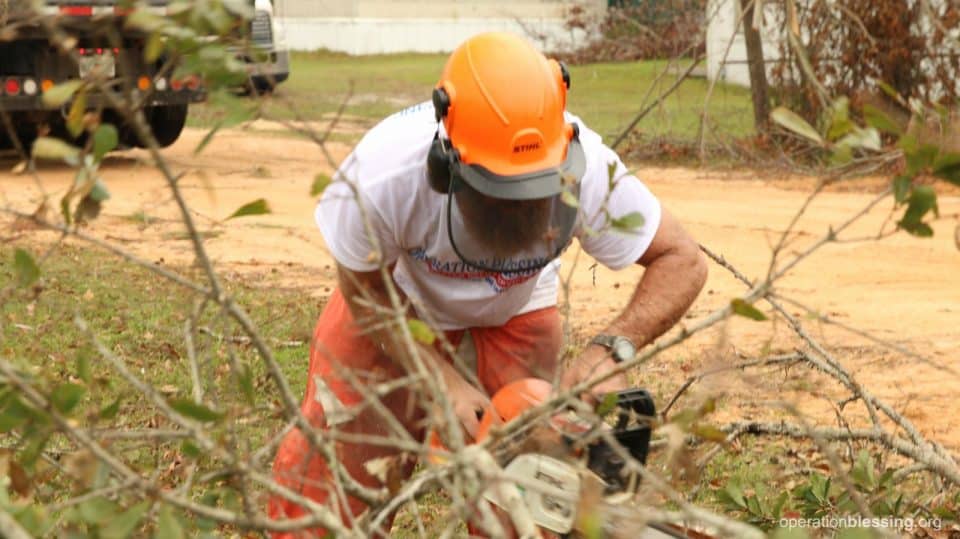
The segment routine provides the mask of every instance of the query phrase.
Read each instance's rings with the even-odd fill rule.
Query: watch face
[[[633,359],[636,351],[632,343],[625,339],[618,339],[613,346],[613,352],[618,361],[625,361]]]

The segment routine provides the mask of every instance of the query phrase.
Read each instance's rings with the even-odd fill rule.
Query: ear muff
[[[427,174],[429,183],[432,189],[438,193],[445,194],[449,192],[451,177],[451,168],[452,160],[456,159],[456,151],[450,147],[449,141],[442,141],[438,131],[433,140],[427,158]],[[438,87],[433,90],[432,97],[437,123],[441,122],[447,116],[451,103],[449,95],[443,87]]]
[[[567,90],[569,90],[571,85],[571,79],[569,71],[564,62],[558,61],[559,66],[562,80],[565,85]]]
[[[447,116],[451,102],[450,97],[444,87],[436,87],[432,93],[432,101],[434,106],[436,121],[439,122]]]
[[[442,194],[447,194],[449,191],[451,174],[450,165],[451,156],[447,153],[453,151],[452,149],[448,150],[444,148],[444,144],[437,133],[434,138],[428,153],[427,160],[427,176],[430,187],[435,191]]]

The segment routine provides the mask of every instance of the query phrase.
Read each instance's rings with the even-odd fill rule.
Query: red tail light
[[[61,5],[59,10],[62,15],[71,16],[92,16],[93,12],[93,7],[89,5],[85,6],[72,5]]]
[[[183,87],[183,81],[179,79],[172,79],[171,82],[171,86],[172,90],[176,91],[180,91]]]
[[[186,81],[187,86],[190,90],[194,91],[198,89],[200,85],[200,78],[196,75],[190,75]]]
[[[21,88],[20,82],[14,78],[8,78],[4,85],[4,89],[7,95],[15,96],[20,94]]]

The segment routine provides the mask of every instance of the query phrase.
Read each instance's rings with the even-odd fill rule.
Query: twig
[[[677,78],[675,82],[652,103],[640,111],[609,147],[615,150],[619,145],[633,130],[640,121],[651,111],[659,105],[677,89],[686,80],[699,64],[703,60],[704,56],[698,53],[685,71]]]

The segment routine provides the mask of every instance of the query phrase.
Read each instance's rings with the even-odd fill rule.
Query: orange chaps
[[[344,438],[366,438],[362,444],[341,440],[336,443],[336,457],[345,470],[359,483],[373,488],[383,485],[365,469],[365,463],[378,458],[399,455],[400,451],[385,444],[377,445],[377,438],[385,440],[390,437],[390,430],[380,414],[367,406],[360,407],[360,412],[341,422],[337,419],[346,410],[362,401],[360,389],[402,377],[405,373],[370,340],[363,335],[355,323],[342,294],[337,290],[332,295],[318,321],[311,346],[306,394],[301,406],[303,414],[314,426],[324,429],[334,422]],[[477,376],[490,396],[512,380],[528,377],[551,379],[557,367],[562,339],[561,320],[556,306],[516,316],[500,327],[485,327],[445,332],[447,339],[456,347],[468,330],[476,351]],[[366,508],[362,501],[338,491],[331,480],[331,472],[319,450],[315,450],[297,429],[286,434],[278,450],[273,469],[276,481],[288,488],[321,504],[326,504],[332,495],[337,501],[344,522],[348,524]],[[414,401],[413,393],[402,386],[381,397],[382,402],[415,439],[422,441],[425,434],[422,425],[423,411]],[[309,514],[303,507],[275,494],[269,499],[268,513],[272,519],[296,518]],[[321,528],[273,535],[275,539],[313,538],[325,535]],[[400,471],[404,479],[412,473],[415,462],[410,458]],[[388,536],[392,515],[381,534]],[[322,403],[338,408],[326,412]],[[317,392],[318,383],[330,390]]]

